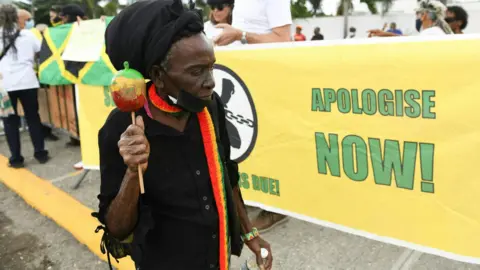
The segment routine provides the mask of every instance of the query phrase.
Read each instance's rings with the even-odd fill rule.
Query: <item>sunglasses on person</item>
[[[210,4],[210,8],[211,10],[215,10],[215,9],[219,11],[222,11],[224,8],[230,6],[227,4],[212,4],[211,6]]]

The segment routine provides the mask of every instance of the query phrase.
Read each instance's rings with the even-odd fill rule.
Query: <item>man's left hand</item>
[[[215,45],[222,46],[228,45],[236,41],[240,40],[242,35],[242,31],[232,27],[231,25],[227,24],[218,24],[214,27],[223,29],[223,32],[214,39],[214,41]]]
[[[249,248],[256,256],[257,263],[259,266],[264,265],[264,269],[266,270],[270,270],[272,268],[272,264],[273,258],[271,248],[269,243],[264,240],[260,237],[257,237],[249,241],[244,242]],[[265,263],[261,255],[261,248],[268,250],[268,255],[265,261]]]

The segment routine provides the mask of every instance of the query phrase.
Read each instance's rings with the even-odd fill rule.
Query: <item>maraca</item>
[[[117,72],[113,78],[110,87],[112,98],[118,109],[124,112],[131,112],[132,122],[135,125],[135,112],[143,107],[146,101],[146,86],[144,77],[138,71],[129,68],[128,62],[124,62],[124,69]],[[144,194],[143,174],[139,164],[138,173],[139,171],[139,182],[141,193]]]

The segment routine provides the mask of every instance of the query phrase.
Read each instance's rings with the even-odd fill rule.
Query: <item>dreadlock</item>
[[[10,44],[11,48],[16,55],[17,49],[15,45],[15,41],[18,36],[17,31],[18,31],[17,26],[18,16],[16,7],[12,5],[6,5],[0,6],[0,27],[2,27],[2,41],[3,45],[2,52]]]

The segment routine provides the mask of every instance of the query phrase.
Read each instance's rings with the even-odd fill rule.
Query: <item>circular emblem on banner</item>
[[[250,154],[255,146],[258,130],[258,122],[254,103],[247,86],[239,76],[229,68],[216,64],[213,71],[216,84],[215,90],[219,95],[225,105],[226,125],[228,132],[231,145],[231,160],[235,161],[239,163],[245,160]]]

